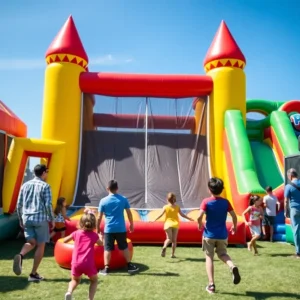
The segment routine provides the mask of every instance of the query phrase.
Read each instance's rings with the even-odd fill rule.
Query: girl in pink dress
[[[72,280],[70,281],[67,293],[65,295],[65,300],[72,300],[72,294],[80,282],[82,274],[84,274],[89,277],[90,281],[89,296],[89,300],[93,300],[97,289],[98,279],[97,270],[94,257],[94,244],[103,245],[101,237],[93,231],[96,229],[96,218],[93,213],[88,211],[89,212],[84,213],[80,220],[79,225],[80,228],[64,239],[64,244],[74,239],[74,248],[72,256],[71,270]]]
[[[252,236],[252,240],[248,243],[247,243],[249,252],[250,251],[252,251],[252,247],[254,250],[254,255],[258,255],[258,251],[256,245],[256,241],[260,238],[261,234],[261,221],[260,221],[263,217],[262,201],[261,197],[257,195],[252,195],[250,198],[250,206],[243,212],[243,216],[245,221],[245,224],[249,226]],[[249,213],[249,221],[247,221],[245,215]]]

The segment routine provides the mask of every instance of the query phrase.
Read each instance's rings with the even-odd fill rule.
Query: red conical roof
[[[88,63],[88,58],[83,46],[77,30],[74,22],[72,16],[70,16],[65,23],[49,47],[46,53],[46,57],[53,54],[64,54],[75,55],[87,61]]]
[[[231,34],[225,22],[222,21],[219,28],[209,49],[204,60],[204,67],[208,63],[215,60],[226,59],[237,59],[242,61],[246,63],[246,60],[235,40]]]

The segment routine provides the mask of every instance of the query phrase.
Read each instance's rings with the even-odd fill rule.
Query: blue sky
[[[37,1],[30,0],[24,1],[12,0],[0,3],[0,35],[1,39],[0,56],[0,99],[7,105],[27,124],[29,137],[40,137],[41,114],[42,110],[44,73],[45,68],[44,55],[51,42],[70,14],[72,14],[86,51],[91,62],[90,71],[144,73],[204,74],[202,62],[222,19],[224,19],[247,59],[246,73],[247,77],[247,99],[253,98],[277,100],[300,99],[300,78],[299,74],[300,56],[300,2],[296,0],[247,0],[181,0],[162,0],[144,1],[140,0],[72,1],[65,0]]]

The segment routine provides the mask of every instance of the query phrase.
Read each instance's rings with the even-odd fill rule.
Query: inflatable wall
[[[4,169],[7,162],[7,157],[12,141],[14,137],[26,137],[27,133],[27,126],[0,100],[0,240],[5,239],[17,234],[18,228],[18,220],[16,215],[14,214],[9,215],[9,214],[4,215],[2,212],[3,201],[2,194],[2,190],[4,179]]]
[[[281,102],[261,100],[246,100],[246,77],[245,73],[246,59],[223,20],[204,60],[205,75],[159,75],[89,72],[87,56],[72,18],[70,17],[47,50],[41,139],[18,137],[13,141],[5,168],[3,190],[3,210],[6,214],[14,212],[27,156],[40,156],[49,168],[48,181],[52,188],[54,201],[59,196],[64,196],[71,207],[80,208],[87,206],[98,206],[100,198],[106,194],[106,184],[109,179],[115,178],[119,181],[120,192],[129,198],[137,224],[135,233],[130,237],[133,242],[157,243],[163,240],[162,221],[154,224],[148,222],[165,203],[165,194],[170,191],[176,192],[179,205],[196,219],[200,203],[208,194],[206,184],[210,175],[224,178],[225,186],[223,196],[229,199],[238,215],[239,225],[238,235],[229,237],[229,243],[245,243],[248,232],[240,215],[248,205],[250,193],[264,195],[265,185],[271,185],[281,202],[283,197],[284,160],[286,156],[298,154],[297,133],[299,129],[300,100]],[[146,110],[141,114],[96,112],[95,108],[98,96],[127,99],[129,108],[131,99],[142,98]],[[172,99],[177,103],[189,98],[192,114],[186,116],[155,114],[151,113],[151,101],[158,98],[161,104]],[[186,243],[199,242],[201,237],[194,222],[182,222],[179,242]],[[285,239],[283,218],[278,217],[277,236],[279,240]],[[70,227],[74,226],[83,211],[79,210],[71,219]],[[259,113],[262,117],[258,119],[248,118],[247,113]],[[228,226],[232,225],[229,218]]]

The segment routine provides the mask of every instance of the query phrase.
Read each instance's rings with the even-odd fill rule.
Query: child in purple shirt
[[[238,268],[235,266],[227,252],[227,243],[228,234],[226,224],[227,213],[231,214],[233,225],[231,231],[232,235],[236,233],[237,221],[236,215],[230,203],[227,199],[220,197],[220,195],[224,188],[223,181],[218,178],[211,178],[208,183],[208,187],[211,194],[211,197],[204,199],[200,207],[200,214],[198,218],[198,227],[200,231],[203,227],[202,220],[205,213],[206,217],[206,222],[204,229],[202,246],[206,256],[206,269],[209,282],[205,290],[209,293],[215,293],[214,272],[214,265],[213,261],[214,255],[215,251],[220,259],[229,266],[233,277],[233,283],[238,284],[241,279]]]

